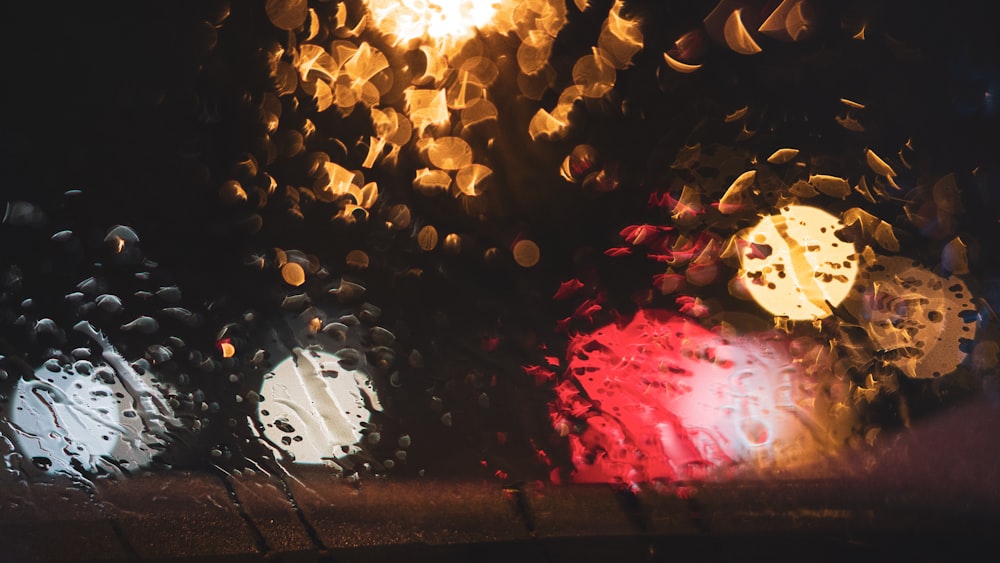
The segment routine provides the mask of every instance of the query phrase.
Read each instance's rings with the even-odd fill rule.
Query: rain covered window
[[[69,483],[84,490],[143,477],[168,479],[185,472],[222,478],[238,501],[241,478],[264,476],[295,507],[298,477],[317,473],[349,483],[435,479],[521,491],[525,482],[553,488],[600,484],[634,495],[650,491],[683,499],[699,486],[803,480],[869,483],[898,463],[920,464],[899,445],[950,412],[994,412],[997,404],[1000,210],[996,38],[984,17],[947,4],[921,11],[899,2],[554,0],[476,2],[435,0],[160,2],[120,11],[105,6],[5,7],[4,25],[44,35],[8,47],[11,100],[2,118],[4,188],[0,194],[0,421],[3,483]],[[989,450],[969,451],[971,463],[988,464]],[[260,533],[258,551],[279,551]],[[323,527],[308,521],[314,543]]]

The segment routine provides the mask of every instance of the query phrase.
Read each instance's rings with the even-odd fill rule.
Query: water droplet
[[[121,263],[130,264],[139,264],[142,260],[142,255],[139,245],[139,238],[135,231],[130,227],[122,225],[117,225],[108,231],[104,239],[104,241],[110,250],[115,260]]]
[[[339,343],[342,343],[346,341],[348,335],[349,327],[343,323],[337,322],[327,323],[322,329],[322,332],[330,336]]]
[[[39,469],[43,471],[47,471],[52,465],[52,462],[49,458],[40,456],[35,456],[31,458],[32,463]]]
[[[154,319],[147,316],[141,316],[120,327],[124,330],[135,331],[144,334],[154,334],[159,328],[159,323]]]
[[[366,269],[369,265],[369,258],[368,254],[361,250],[351,250],[347,255],[344,262],[350,267],[361,269]]]
[[[444,250],[451,254],[456,255],[460,253],[462,249],[462,237],[455,233],[450,233],[445,236],[443,244]]]
[[[176,303],[180,301],[181,297],[181,290],[176,286],[160,287],[155,293],[156,296],[162,300],[169,303]]]
[[[278,28],[283,30],[292,31],[301,26],[305,23],[308,16],[308,2],[305,0],[267,0],[265,4],[265,12],[273,25]]]
[[[438,234],[436,229],[431,225],[427,225],[420,229],[417,236],[418,246],[425,251],[431,251],[437,246],[438,240]]]
[[[70,354],[74,359],[88,359],[91,355],[91,350],[86,347],[80,347],[72,350]]]
[[[77,284],[77,288],[82,292],[87,295],[91,295],[95,293],[99,290],[101,284],[94,278],[90,277],[82,281]]]
[[[60,337],[61,331],[56,323],[52,319],[46,318],[37,320],[34,326],[34,333],[38,336]]]
[[[408,364],[412,367],[416,369],[422,368],[424,365],[422,354],[418,350],[414,349],[415,350],[411,350],[408,356]]]
[[[122,300],[116,296],[107,294],[102,294],[96,298],[95,302],[100,309],[108,313],[114,314],[120,312],[123,308]]]
[[[155,364],[166,362],[173,358],[173,352],[167,347],[159,344],[155,344],[148,347],[146,351],[147,357]]]
[[[355,371],[364,366],[365,362],[365,357],[361,352],[353,348],[343,348],[335,353],[334,355],[338,360],[341,367],[346,370]]]
[[[62,230],[52,235],[51,240],[57,243],[65,243],[69,241],[73,238],[73,232],[70,230]]]
[[[287,310],[301,310],[310,304],[311,300],[307,294],[301,293],[302,294],[297,294],[286,296],[281,303],[281,307]]]
[[[391,346],[395,341],[395,336],[393,333],[382,327],[374,327],[369,331],[369,335],[373,343],[378,346]]]
[[[361,298],[366,291],[365,287],[356,283],[342,279],[337,288],[331,288],[328,292],[333,295],[336,295],[338,300],[343,303],[354,301]]]
[[[360,320],[366,323],[373,324],[379,321],[382,314],[382,309],[371,303],[365,303],[361,305]]]
[[[11,225],[34,227],[42,226],[46,222],[46,217],[42,209],[34,204],[24,201],[12,201],[7,204],[5,213],[2,222]]]
[[[395,361],[395,352],[390,348],[386,346],[378,346],[372,350],[375,365],[383,372],[391,368]]]

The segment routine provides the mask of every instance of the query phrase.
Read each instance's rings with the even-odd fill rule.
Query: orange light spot
[[[460,169],[456,175],[456,184],[460,192],[469,196],[476,196],[482,193],[486,180],[492,175],[493,171],[489,167],[478,164],[468,164]]]
[[[742,9],[737,9],[730,14],[725,23],[724,30],[724,35],[726,43],[733,51],[745,55],[752,55],[761,52],[761,48],[752,37],[743,22],[741,14]]]
[[[224,359],[225,358],[230,358],[234,356],[236,351],[235,347],[232,343],[230,339],[226,338],[219,341],[217,345]]]
[[[293,262],[286,262],[281,268],[281,274],[284,281],[290,285],[296,287],[302,285],[305,281],[305,271],[300,264]]]
[[[365,269],[369,266],[370,260],[368,254],[361,250],[353,250],[347,253],[345,260],[346,264],[350,267],[361,269]]]
[[[438,245],[438,234],[436,228],[431,225],[427,225],[420,229],[417,236],[418,246],[425,251],[431,251]]]
[[[468,143],[459,137],[446,137],[439,139],[431,140],[427,149],[428,160],[435,166],[444,170],[457,170],[471,164],[473,156],[472,149]]]
[[[512,249],[514,258],[518,265],[527,268],[535,266],[540,261],[540,250],[537,244],[531,240],[523,239],[515,243]]]

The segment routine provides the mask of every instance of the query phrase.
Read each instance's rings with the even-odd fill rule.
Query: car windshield
[[[5,6],[3,12],[9,94],[2,120],[4,186],[0,196],[0,486],[27,523],[66,503],[108,524],[125,557],[214,555],[181,543],[147,549],[130,531],[126,513],[175,514],[138,500],[199,494],[239,516],[250,543],[231,552],[258,556],[363,545],[466,544],[540,537],[591,537],[703,533],[707,514],[748,514],[725,532],[741,538],[754,520],[791,536],[812,525],[885,530],[882,517],[912,509],[896,495],[932,495],[913,523],[942,512],[996,518],[995,470],[1000,304],[997,36],[988,17],[952,4],[917,10],[901,2],[564,0],[474,2],[437,0],[189,0],[135,5]],[[376,533],[389,517],[375,508],[350,539],[324,505],[399,502],[410,531]],[[60,559],[40,536],[11,537],[15,558]],[[444,489],[458,506],[437,527],[427,503]],[[656,528],[677,505],[692,528]],[[585,504],[577,533],[553,522]],[[295,534],[272,528],[279,511]],[[788,506],[776,509],[774,490],[785,490]]]

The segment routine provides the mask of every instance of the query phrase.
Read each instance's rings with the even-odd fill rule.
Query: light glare
[[[447,45],[457,45],[475,35],[477,29],[488,25],[493,21],[501,5],[496,2],[476,2],[469,0],[368,0],[368,6],[373,19],[382,31],[394,37],[397,45],[406,43],[423,38],[428,41],[439,41]]]

